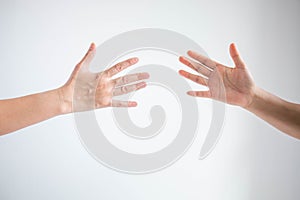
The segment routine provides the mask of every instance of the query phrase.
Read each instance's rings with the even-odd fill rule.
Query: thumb
[[[84,67],[88,67],[90,63],[94,57],[96,50],[95,52],[96,47],[94,43],[91,43],[91,44],[87,52],[80,62],[77,64],[73,72],[73,74],[77,74],[80,70],[80,69]]]
[[[86,68],[88,67],[95,54],[96,51],[95,50],[96,48],[94,43],[91,43],[91,44],[88,51],[87,52],[80,62],[78,63],[73,71],[69,80],[70,82],[71,80],[76,78],[81,68],[85,67]]]
[[[79,64],[84,65],[89,65],[93,58],[95,54],[96,47],[94,43],[91,43],[91,44],[87,52],[80,62]]]
[[[231,57],[233,60],[235,64],[236,68],[245,68],[245,66],[244,62],[239,54],[239,53],[235,44],[233,42],[230,46],[230,53]]]

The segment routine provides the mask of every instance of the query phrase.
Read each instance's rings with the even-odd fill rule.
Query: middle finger
[[[123,85],[124,85],[134,82],[145,79],[148,79],[149,78],[149,74],[147,73],[137,73],[135,74],[131,74],[120,77],[113,80],[113,83],[114,81],[116,87]]]

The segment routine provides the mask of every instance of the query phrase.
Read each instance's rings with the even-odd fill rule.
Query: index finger
[[[205,56],[198,53],[194,51],[191,51],[191,50],[187,52],[190,57],[198,61],[202,64],[211,69],[214,69],[218,64],[218,63]]]
[[[106,70],[107,73],[110,77],[113,76],[122,71],[130,66],[131,66],[137,63],[138,62],[138,58],[134,57],[135,58],[131,58],[121,62]]]

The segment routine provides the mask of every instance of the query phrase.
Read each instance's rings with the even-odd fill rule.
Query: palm
[[[251,103],[253,94],[254,83],[251,76],[246,67],[242,61],[234,45],[231,45],[230,50],[231,55],[235,63],[235,68],[231,68],[218,63],[207,58],[195,52],[187,52],[191,57],[200,62],[196,62],[187,58],[183,57],[180,58],[180,61],[191,68],[200,73],[201,76],[195,75],[185,71],[181,70],[180,74],[189,79],[195,82],[208,87],[209,91],[192,91],[187,93],[193,96],[205,97],[228,103],[233,105],[237,105],[245,107]]]
[[[222,65],[217,67],[211,74],[208,78],[208,87],[210,92],[213,99],[220,100],[230,104],[236,105],[245,106],[249,104],[251,100],[251,91],[254,84],[251,77],[249,73],[246,69],[230,68]]]
[[[138,62],[138,58],[133,58],[123,61],[100,73],[93,73],[89,71],[89,65],[95,54],[95,46],[93,43],[86,55],[76,67],[68,81],[61,89],[61,101],[65,106],[64,113],[90,110],[96,108],[101,108],[110,106],[117,107],[133,107],[137,105],[137,102],[130,101],[114,100],[113,97],[132,92],[145,87],[146,85],[145,81],[140,82],[140,81],[148,78],[150,74],[146,73],[129,74],[118,78],[113,78],[115,75]]]

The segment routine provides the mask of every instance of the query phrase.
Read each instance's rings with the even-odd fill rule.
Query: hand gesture
[[[113,77],[123,70],[137,63],[139,58],[131,58],[119,63],[104,71],[99,73],[93,73],[89,71],[89,65],[93,58],[96,52],[95,44],[91,44],[90,48],[82,60],[78,63],[66,84],[60,88],[60,96],[61,102],[64,106],[63,112],[67,113],[79,111],[83,111],[111,106],[114,107],[133,107],[137,105],[137,103],[132,101],[126,101],[114,100],[113,97],[135,91],[145,87],[147,83],[138,81],[149,78],[149,73],[139,73],[126,75],[122,77],[114,78]],[[75,102],[77,106],[74,106]]]
[[[188,94],[192,96],[210,98],[228,103],[228,104],[237,105],[242,107],[246,107],[251,104],[253,98],[255,85],[251,76],[245,64],[240,56],[236,47],[233,43],[230,46],[230,53],[231,57],[235,64],[234,68],[225,66],[204,56],[192,51],[188,51],[188,54],[192,59],[187,58],[182,56],[178,59],[183,63],[200,74],[199,75],[195,75],[183,70],[178,71],[181,75],[197,83],[208,87],[209,91],[189,91]]]

